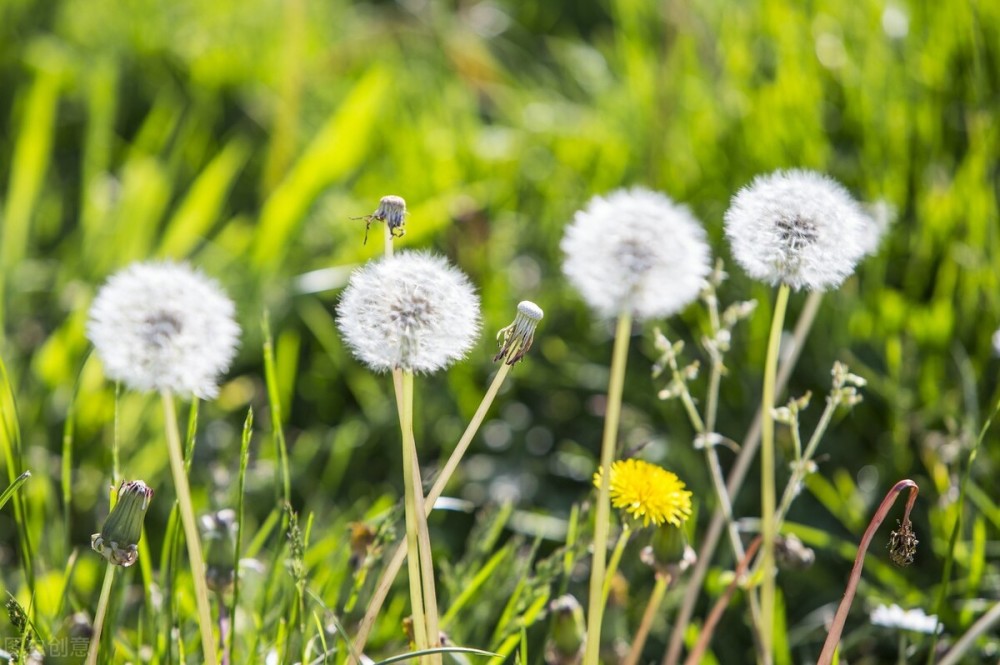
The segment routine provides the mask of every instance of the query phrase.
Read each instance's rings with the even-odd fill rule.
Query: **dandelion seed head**
[[[235,355],[241,330],[234,320],[234,305],[217,283],[185,264],[163,263],[135,263],[110,277],[98,293],[89,311],[87,334],[103,364],[107,376],[137,391],[168,390],[184,397],[211,398],[218,393],[217,378],[228,369]]]
[[[938,617],[934,615],[928,615],[921,609],[904,610],[896,604],[888,605],[878,605],[870,615],[871,624],[892,628],[928,634],[933,634],[938,628]]]
[[[679,527],[691,514],[691,492],[686,489],[684,483],[673,473],[653,464],[637,459],[615,461],[611,466],[610,483],[610,496],[612,505],[622,510],[645,526],[652,523],[658,526],[667,523]],[[600,487],[602,471],[598,470],[593,479],[595,486]]]
[[[467,277],[443,258],[420,252],[403,252],[367,264],[354,272],[337,308],[337,323],[346,342],[356,357],[375,371],[384,372],[399,368],[414,372],[432,372],[443,368],[464,357],[475,342],[480,326],[479,299]]]
[[[665,195],[642,188],[618,190],[606,196],[593,197],[566,228],[561,247],[565,255],[563,272],[589,305],[603,318],[614,318],[625,311],[640,320],[675,314],[698,297],[710,270],[710,253],[703,228],[687,208],[674,202]]]
[[[838,286],[852,273],[858,260],[875,249],[880,235],[872,233],[873,220],[839,183],[826,176],[810,171],[780,171],[758,177],[734,196],[725,217],[725,233],[731,244],[734,258],[751,277],[773,284],[785,283],[795,289],[822,290]]]

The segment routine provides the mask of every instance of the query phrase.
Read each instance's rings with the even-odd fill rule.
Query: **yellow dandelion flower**
[[[651,522],[656,525],[668,523],[679,527],[691,514],[691,492],[685,489],[685,484],[673,473],[653,464],[640,460],[628,459],[614,462],[611,467],[610,484],[610,496],[613,507],[626,511],[634,520],[642,520],[644,526],[648,526]],[[594,474],[594,484],[599,488],[601,480],[601,470]]]

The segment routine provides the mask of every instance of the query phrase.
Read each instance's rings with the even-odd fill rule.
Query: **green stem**
[[[596,508],[594,533],[593,560],[591,570],[586,648],[583,665],[599,665],[600,638],[604,607],[603,598],[603,588],[606,572],[605,565],[606,561],[610,511],[610,467],[615,455],[625,373],[631,329],[631,315],[623,312],[618,318],[615,335],[600,458],[601,480]]]
[[[639,627],[632,642],[628,653],[622,665],[637,665],[656,614],[665,594],[671,578],[669,574],[663,573],[657,573],[655,577],[655,583]]]
[[[194,587],[203,652],[205,662],[211,665],[218,664],[208,591],[205,579],[205,566],[183,458],[175,408],[172,393],[164,388],[161,393],[164,410],[169,459],[184,531]]]
[[[409,449],[412,478],[413,503],[416,520],[418,545],[420,553],[419,559],[428,643],[428,648],[440,647],[440,632],[431,547],[418,461],[418,457],[412,425],[413,421],[414,378],[411,371],[403,371],[402,390],[403,420],[406,424],[403,431],[403,445]],[[441,663],[440,655],[436,654],[429,659],[433,663]]]
[[[393,374],[399,411],[402,445],[404,484],[404,503],[406,534],[408,571],[414,639],[417,650],[424,650],[428,647],[420,562],[419,542],[415,498],[415,483],[413,471],[413,449],[409,444],[408,431],[412,436],[412,422],[407,419],[412,416],[412,408],[406,408],[405,387],[405,379],[401,370],[394,370]]]
[[[86,665],[96,665],[102,633],[113,585],[115,566],[109,563],[107,567],[98,604],[95,615],[92,634],[86,661]]]
[[[621,532],[617,540],[610,559],[607,566],[602,594],[602,604],[606,604],[610,593],[614,577],[630,535],[630,528],[626,523],[622,528]]]
[[[772,655],[775,603],[775,580],[773,574],[776,531],[775,510],[775,462],[773,409],[775,398],[775,382],[780,342],[790,289],[787,284],[781,284],[777,293],[766,356],[761,411],[762,416],[761,437],[761,466],[762,470],[761,493],[762,542],[761,565],[763,576],[760,593],[761,605],[761,644],[765,662],[771,662]]]
[[[426,498],[424,504],[425,514],[429,515],[436,501],[440,497],[484,420],[512,366],[503,363],[460,440],[451,454]],[[361,654],[364,650],[380,610],[387,596],[389,590],[407,556],[407,545],[401,542],[376,584],[375,590],[354,639],[355,653]]]

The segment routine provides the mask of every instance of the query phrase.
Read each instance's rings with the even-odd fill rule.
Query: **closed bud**
[[[567,594],[552,601],[549,606],[552,621],[550,637],[546,645],[545,654],[545,659],[548,665],[577,665],[582,657],[586,633],[582,607],[574,596]]]
[[[137,545],[140,539],[144,518],[154,491],[141,480],[122,482],[118,492],[117,502],[106,519],[100,532],[92,535],[92,549],[103,556],[111,564],[126,567],[133,565],[138,557]]]

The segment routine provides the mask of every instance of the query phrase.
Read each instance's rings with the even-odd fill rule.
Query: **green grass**
[[[385,193],[405,196],[410,213],[400,247],[434,248],[468,272],[484,300],[484,337],[469,361],[422,381],[414,431],[427,472],[452,449],[490,382],[494,332],[510,322],[516,302],[531,298],[547,311],[533,349],[509,383],[448,493],[463,510],[436,511],[430,520],[446,631],[453,644],[544,663],[547,600],[566,590],[583,599],[592,519],[576,506],[590,499],[602,425],[594,403],[606,390],[611,331],[594,319],[559,274],[562,227],[592,194],[635,183],[655,187],[688,204],[705,223],[716,253],[729,259],[720,224],[731,194],[758,173],[798,165],[828,171],[862,200],[886,199],[899,215],[880,251],[824,303],[790,384],[790,394],[824,393],[835,359],[869,380],[863,403],[834,421],[819,451],[820,474],[811,477],[788,518],[818,555],[812,569],[778,576],[785,621],[779,640],[793,663],[815,658],[825,636],[820,611],[837,606],[860,534],[883,492],[901,477],[922,486],[914,516],[920,547],[914,567],[891,569],[877,537],[845,636],[844,656],[854,662],[895,660],[898,635],[868,624],[866,611],[880,601],[940,613],[948,643],[997,602],[1000,547],[996,433],[987,433],[971,468],[969,451],[1000,393],[1000,368],[989,339],[1000,324],[1000,125],[1000,4],[987,2],[898,2],[909,31],[896,39],[883,30],[884,1],[651,2],[462,4],[219,1],[9,0],[0,4],[0,269],[2,492],[0,500],[0,583],[29,613],[40,645],[72,637],[74,615],[95,608],[104,566],[87,545],[106,514],[116,440],[123,474],[156,488],[139,565],[118,576],[105,635],[118,663],[149,652],[154,662],[198,661],[194,597],[180,541],[157,401],[107,383],[85,336],[86,309],[105,277],[133,260],[184,258],[220,281],[236,301],[244,334],[239,357],[216,401],[198,405],[190,478],[197,512],[241,506],[241,572],[233,647],[241,659],[300,658],[303,629],[314,657],[345,658],[342,625],[350,636],[381,568],[376,552],[359,584],[347,533],[351,521],[374,524],[385,553],[402,531],[400,456],[392,385],[360,367],[340,342],[332,311],[351,267],[380,254],[380,242],[363,243],[363,221]],[[646,378],[655,357],[651,322],[631,346],[622,417],[622,442],[679,474],[697,494],[696,541],[714,507],[710,478],[682,408],[655,398],[662,385]],[[735,335],[719,402],[719,432],[740,439],[758,402],[772,294],[731,265],[721,301],[759,299],[758,312]],[[631,638],[653,582],[633,539],[619,566],[631,586],[622,606],[608,607],[606,641]],[[406,581],[399,577],[367,648],[376,661],[405,652]],[[711,648],[719,662],[750,662],[753,653],[745,595],[738,593]],[[307,535],[304,595],[288,569],[286,497]],[[694,307],[662,326],[695,357],[708,317]],[[670,590],[646,646],[645,662],[659,661],[682,591]],[[734,563],[722,547],[694,616],[705,617]],[[733,503],[738,518],[759,515],[757,473]],[[777,428],[778,484],[787,478],[792,442]],[[967,656],[986,663],[998,641],[987,633]],[[916,659],[926,659],[931,640],[910,636]],[[20,638],[23,632],[0,617],[0,638]],[[823,409],[815,405],[801,416],[808,432]],[[805,298],[793,295],[788,318],[795,318]],[[481,656],[453,654],[443,660],[480,662]],[[704,375],[690,386],[696,398],[705,394]],[[719,448],[724,469],[734,456]]]

